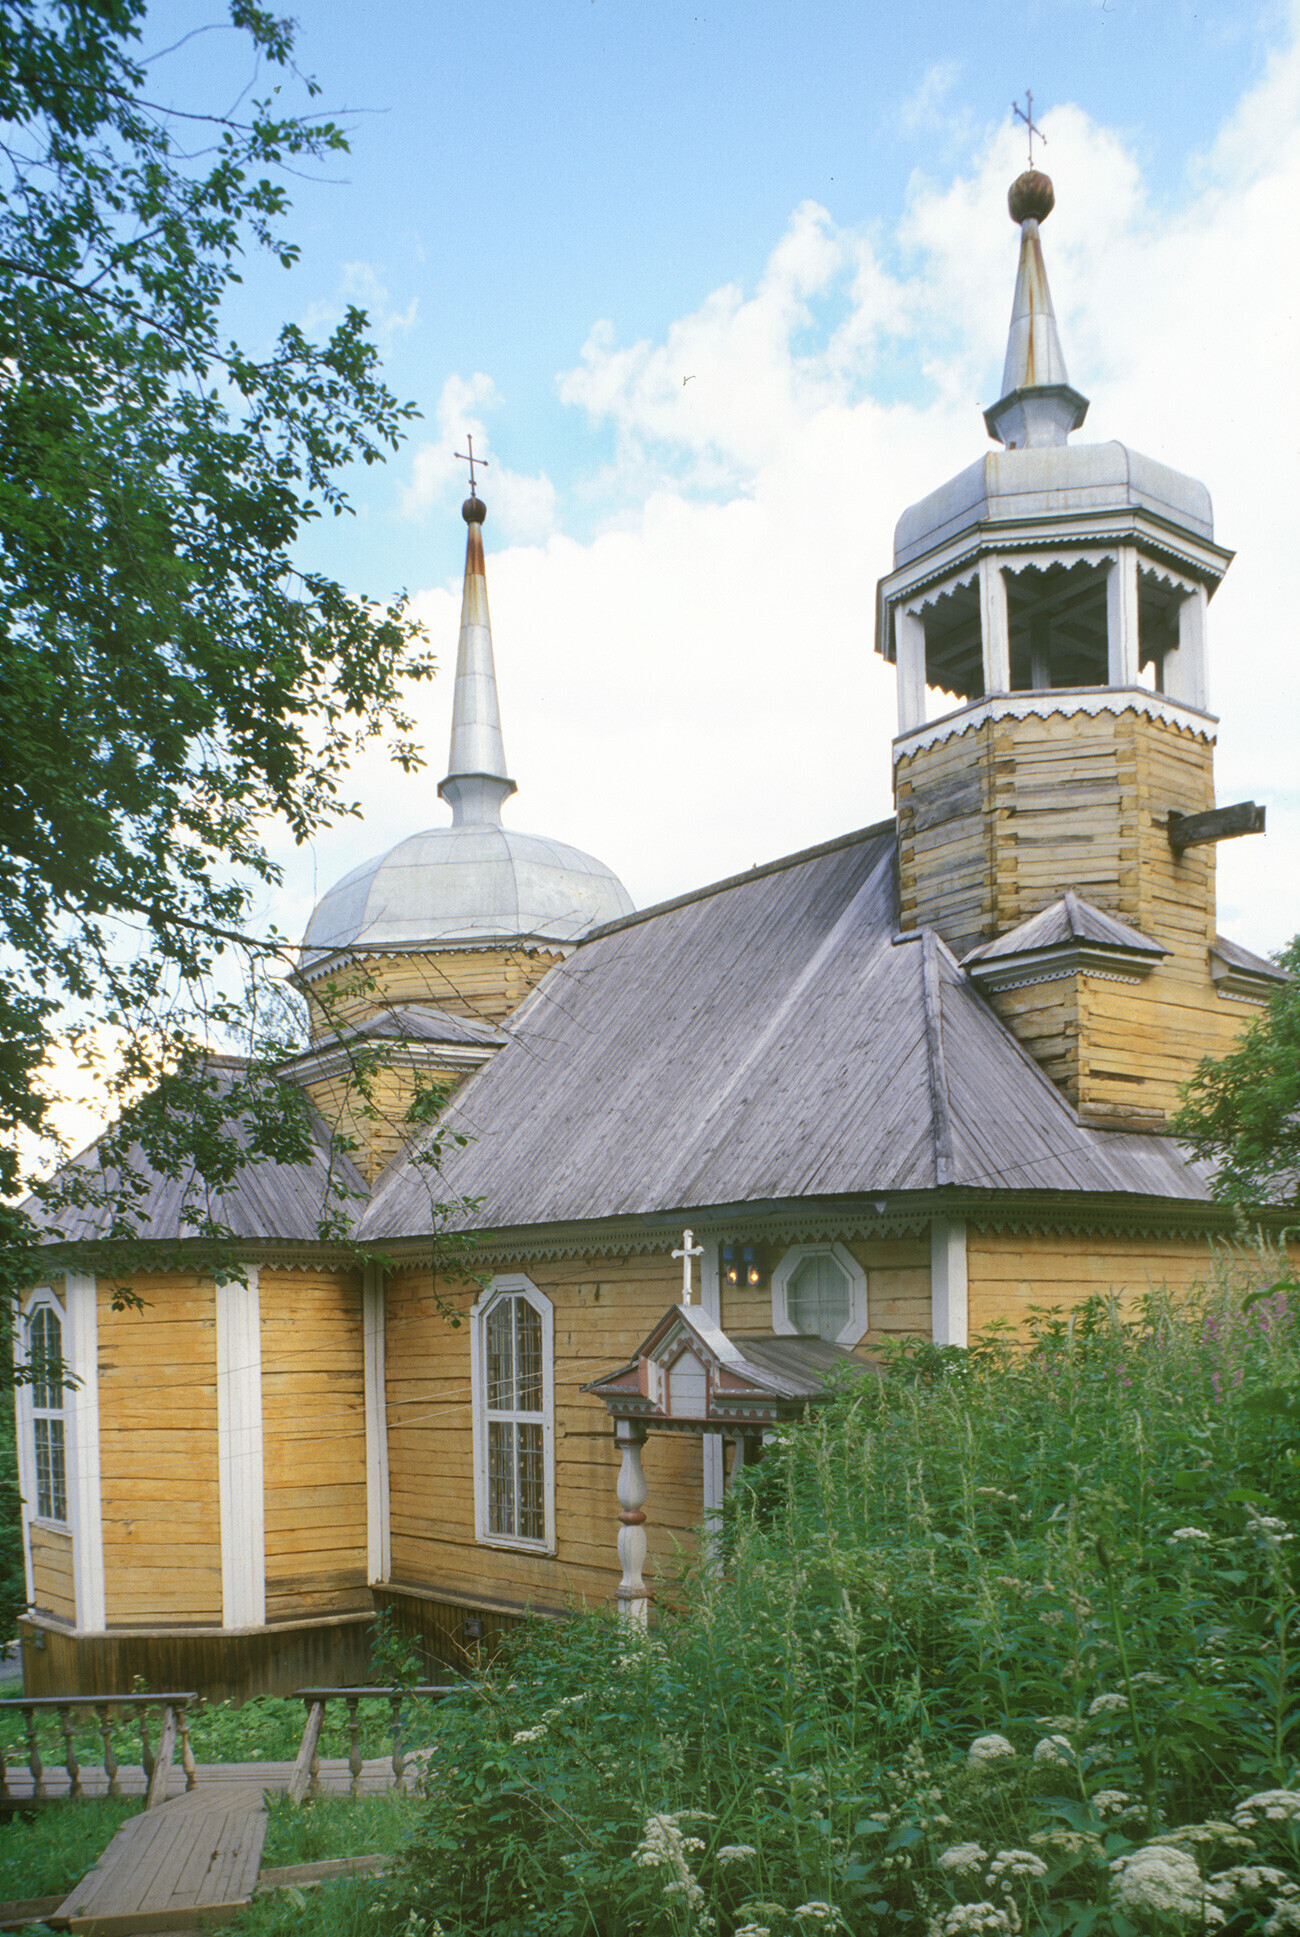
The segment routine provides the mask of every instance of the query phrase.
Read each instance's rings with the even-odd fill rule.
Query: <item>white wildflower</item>
[[[940,1853],[936,1860],[938,1868],[960,1875],[975,1874],[987,1860],[987,1853],[979,1844],[968,1842],[952,1846]]]
[[[1015,1757],[1015,1749],[1006,1737],[996,1732],[977,1737],[969,1746],[967,1759],[971,1768],[984,1768]]]
[[[986,1880],[986,1887],[1005,1886],[1013,1879],[1037,1880],[1048,1874],[1047,1866],[1040,1857],[1031,1851],[1020,1849],[999,1850],[992,1861]]]
[[[730,1844],[720,1847],[716,1853],[716,1860],[721,1863],[733,1863],[745,1861],[754,1858],[757,1854],[756,1847],[742,1844]]]
[[[1202,1823],[1186,1825],[1172,1831],[1164,1831],[1162,1840],[1187,1847],[1209,1846],[1250,1850],[1253,1846],[1251,1839],[1236,1829],[1232,1824],[1216,1820],[1210,1820]]]
[[[1135,1687],[1140,1686],[1157,1687],[1166,1685],[1168,1678],[1154,1671],[1144,1670],[1133,1674],[1130,1678],[1131,1684]]]
[[[1172,1845],[1154,1843],[1111,1862],[1115,1902],[1123,1909],[1178,1919],[1203,1920],[1208,1924],[1224,1921],[1216,1905],[1207,1901],[1199,1870],[1191,1854]]]
[[[687,1852],[703,1850],[704,1845],[698,1838],[683,1836],[680,1824],[683,1819],[701,1815],[705,1812],[685,1811],[677,1814],[653,1813],[644,1822],[641,1841],[635,1853],[635,1859],[639,1866],[649,1868],[666,1868],[674,1872],[662,1890],[665,1897],[678,1896],[683,1897],[693,1912],[699,1912],[704,1906],[704,1894],[687,1861]]]
[[[1050,1849],[1064,1856],[1076,1857],[1085,1853],[1100,1852],[1102,1846],[1099,1838],[1090,1832],[1061,1829],[1032,1832],[1030,1842],[1038,1847]]]
[[[520,1730],[513,1735],[512,1740],[513,1744],[523,1744],[542,1740],[547,1736],[547,1730],[545,1726],[540,1724],[529,1729]]]
[[[1273,1914],[1264,1925],[1265,1937],[1289,1937],[1289,1934],[1300,1931],[1300,1899],[1287,1899],[1275,1905]]]
[[[791,1915],[796,1919],[808,1917],[825,1924],[828,1929],[833,1929],[840,1925],[840,1914],[837,1908],[828,1902],[820,1900],[811,1900],[795,1907]]]
[[[1212,1888],[1220,1901],[1231,1902],[1242,1896],[1256,1895],[1266,1890],[1276,1890],[1286,1885],[1288,1877],[1282,1872],[1268,1865],[1255,1864],[1234,1867],[1213,1875],[1207,1888]]]
[[[1122,1815],[1132,1806],[1133,1799],[1129,1793],[1116,1789],[1104,1789],[1096,1792],[1092,1798],[1093,1806],[1099,1816],[1104,1820]]]
[[[1015,1926],[1007,1909],[988,1902],[955,1905],[942,1916],[932,1919],[929,1928],[931,1937],[1014,1937]]]
[[[1300,1792],[1286,1789],[1277,1789],[1253,1794],[1233,1810],[1233,1822],[1241,1829],[1253,1828],[1260,1820],[1286,1822],[1300,1818]]]
[[[748,1923],[736,1929],[735,1937],[771,1937],[770,1926]]]
[[[1033,1760],[1036,1765],[1055,1767],[1072,1767],[1074,1760],[1072,1746],[1068,1738],[1060,1733],[1042,1738],[1036,1745],[1033,1752]]]
[[[1212,1542],[1213,1536],[1208,1532],[1197,1527],[1187,1526],[1175,1530],[1168,1538],[1167,1544],[1173,1545],[1179,1543],[1191,1544]]]
[[[1108,1692],[1099,1695],[1093,1700],[1087,1711],[1090,1719],[1109,1713],[1125,1713],[1128,1709],[1128,1702],[1125,1696],[1117,1692]]]

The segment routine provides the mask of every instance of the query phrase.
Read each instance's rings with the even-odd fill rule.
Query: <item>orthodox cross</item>
[[[454,453],[455,457],[460,461],[468,461],[470,476],[471,497],[476,496],[475,467],[489,468],[488,461],[474,456],[472,445],[472,435],[467,434],[467,441],[468,449],[467,453]]]
[[[1031,172],[1033,168],[1032,144],[1035,135],[1046,145],[1047,138],[1034,122],[1032,110],[1032,93],[1026,89],[1026,109],[1022,110],[1016,101],[1012,103],[1013,115],[1026,124],[1028,139],[1028,165]]]
[[[693,1304],[692,1262],[695,1258],[702,1257],[704,1252],[704,1246],[693,1244],[693,1232],[687,1228],[683,1233],[683,1246],[670,1253],[673,1259],[682,1259],[683,1267],[682,1305],[687,1309]]]

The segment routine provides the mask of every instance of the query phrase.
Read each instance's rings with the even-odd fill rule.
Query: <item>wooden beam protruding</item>
[[[1177,852],[1194,845],[1211,844],[1225,839],[1264,832],[1266,810],[1251,800],[1193,815],[1184,815],[1171,809],[1168,816],[1168,836],[1171,847]]]

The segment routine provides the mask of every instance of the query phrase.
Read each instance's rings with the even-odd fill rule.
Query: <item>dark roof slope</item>
[[[932,935],[894,939],[895,849],[892,822],[607,927],[549,973],[512,1021],[509,1044],[463,1088],[449,1116],[473,1141],[447,1159],[437,1190],[482,1200],[472,1224],[490,1230],[734,1203],[957,1186],[1204,1199],[1204,1182],[1165,1138],[1089,1131],[965,978],[946,946]],[[428,1228],[429,1176],[403,1162],[381,1183],[362,1229],[372,1239],[420,1234]]]

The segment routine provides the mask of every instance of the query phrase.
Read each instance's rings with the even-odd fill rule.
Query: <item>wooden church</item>
[[[1215,810],[1206,673],[1208,606],[1232,555],[1217,542],[1205,487],[1117,443],[1072,443],[1088,405],[1067,379],[1040,247],[1052,185],[1031,171],[1010,192],[1022,238],[1002,396],[985,417],[996,447],[902,515],[877,607],[877,650],[897,667],[896,818],[639,912],[599,861],[509,827],[478,498],[472,494],[446,800],[452,824],[416,834],[330,889],[311,917],[299,963],[316,1035],[290,1069],[319,1110],[319,1156],[304,1168],[251,1167],[220,1211],[244,1247],[241,1279],[162,1269],[135,1281],[144,1308],[120,1312],[83,1262],[93,1223],[51,1230],[47,1274],[26,1299],[21,1342],[70,1372],[21,1389],[19,1426],[31,1607],[22,1632],[29,1693],[96,1692],[148,1684],[238,1694],[359,1680],[376,1608],[450,1664],[521,1617],[586,1601],[643,1619],[659,1578],[772,1426],[816,1404],[829,1376],[900,1333],[955,1345],[1028,1309],[1197,1279],[1231,1221],[1165,1128],[1196,1061],[1225,1051],[1278,984],[1278,969],[1215,932],[1214,842],[1262,819],[1252,807]],[[315,1235],[326,1172],[349,1177],[367,1268]],[[401,1119],[418,1082],[452,1085],[440,1162],[430,1167]],[[158,1242],[186,1239],[180,1185],[159,1178],[146,1208]],[[384,1109],[358,1106],[356,1056],[379,1050]],[[445,1261],[446,1204],[473,1271]],[[340,1127],[357,1140],[352,1158],[330,1149]]]

